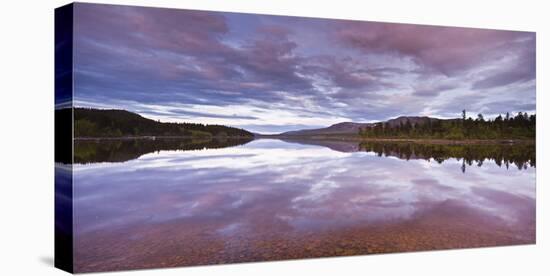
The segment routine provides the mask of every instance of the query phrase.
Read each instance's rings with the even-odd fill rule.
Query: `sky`
[[[293,130],[324,127],[341,122],[376,122],[404,115],[449,118],[460,117],[464,108],[472,118],[481,113],[488,118],[509,112],[536,112],[535,33],[525,32],[342,20],[122,6],[77,3],[74,12],[74,105],[81,107],[125,109],[156,120],[228,125],[259,133],[276,133]]]

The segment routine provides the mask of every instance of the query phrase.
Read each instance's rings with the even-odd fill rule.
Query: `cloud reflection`
[[[216,219],[219,233],[236,233],[254,228],[260,216],[265,223],[280,224],[296,231],[317,228],[334,228],[360,224],[364,225],[410,219],[433,206],[450,201],[472,208],[483,215],[498,218],[514,225],[525,225],[534,221],[535,179],[534,169],[518,170],[503,170],[494,164],[486,164],[482,167],[473,166],[466,175],[457,169],[462,163],[458,160],[449,160],[441,164],[419,160],[406,161],[396,158],[382,158],[363,152],[337,152],[324,147],[288,143],[276,140],[257,140],[242,146],[212,150],[180,152],[163,151],[144,155],[137,159],[122,163],[98,163],[75,166],[75,213],[77,234],[82,235],[86,232],[138,224],[152,224],[168,221],[181,220],[189,222]]]

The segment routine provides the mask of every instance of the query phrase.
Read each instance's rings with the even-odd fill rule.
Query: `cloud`
[[[534,36],[516,45],[517,49],[510,54],[511,57],[506,66],[500,67],[490,71],[491,73],[486,77],[472,84],[472,89],[487,89],[511,84],[519,82],[526,82],[535,79],[536,73],[536,64],[535,41]]]
[[[523,39],[527,36],[532,36],[531,33],[482,29],[447,27],[420,25],[350,21],[339,24],[334,34],[335,39],[341,43],[367,54],[381,54],[396,55],[412,59],[416,64],[429,70],[435,70],[446,75],[453,75],[496,58],[502,58],[501,48],[514,41]]]
[[[311,88],[310,83],[295,74],[299,60],[291,55],[295,44],[287,39],[287,34],[284,29],[272,27],[258,29],[260,36],[240,47],[233,47],[221,40],[228,30],[225,19],[221,14],[215,13],[178,10],[119,7],[112,8],[101,5],[80,5],[77,9],[78,20],[76,25],[77,39],[77,77],[82,84],[104,85],[121,94],[153,94],[155,98],[160,99],[172,97],[188,99],[185,94],[199,98],[205,94],[210,93],[223,100],[229,102],[247,98],[261,98],[269,101],[280,100],[276,91],[283,90],[298,90]],[[228,94],[229,91],[235,94],[246,93],[239,98]],[[140,91],[145,87],[152,87],[157,91]],[[149,100],[147,95],[143,95],[144,100]],[[107,93],[97,91],[93,93]]]
[[[419,85],[415,88],[414,95],[424,97],[434,97],[445,91],[454,89],[458,87],[456,84],[447,84],[441,83],[443,84],[427,85]]]

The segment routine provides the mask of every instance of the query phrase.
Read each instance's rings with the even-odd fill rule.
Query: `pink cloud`
[[[451,75],[471,68],[489,60],[500,59],[510,54],[510,50],[514,43],[530,37],[531,33],[482,29],[430,26],[403,24],[381,23],[349,21],[338,24],[333,36],[338,42],[367,54],[378,54],[382,53],[410,58],[419,65],[426,68],[438,71],[447,75]]]

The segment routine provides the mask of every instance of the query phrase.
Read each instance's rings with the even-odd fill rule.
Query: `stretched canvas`
[[[536,109],[535,33],[527,32],[190,10],[76,3],[55,10],[55,266],[72,273],[265,261],[494,246],[535,244],[535,224]]]

